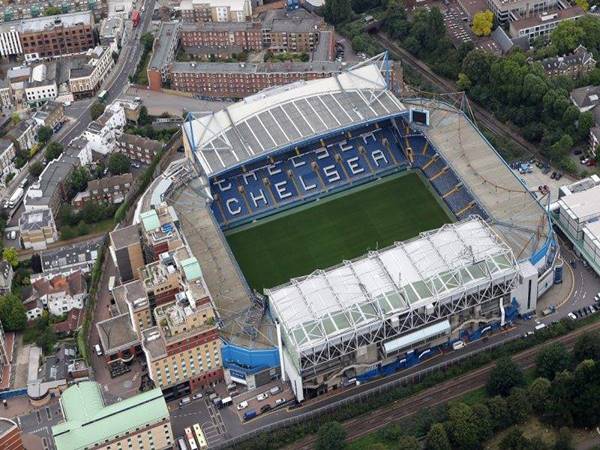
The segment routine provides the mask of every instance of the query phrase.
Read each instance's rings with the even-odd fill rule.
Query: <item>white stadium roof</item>
[[[424,233],[412,240],[395,244],[385,249],[371,253],[353,261],[347,261],[326,271],[319,270],[306,277],[295,279],[288,283],[265,291],[269,298],[271,308],[282,325],[289,344],[296,352],[311,351],[332,340],[338,341],[346,335],[358,334],[378,325],[384,320],[412,309],[423,307],[461,293],[481,290],[482,286],[516,273],[517,263],[511,250],[480,217],[458,223],[446,225],[437,230]]]
[[[347,70],[332,77],[308,81],[301,81],[263,91],[219,111],[185,123],[183,127],[187,141],[207,175],[211,176],[281,148],[324,133],[377,118],[395,115],[405,110],[404,105],[389,91],[381,70],[374,62]]]

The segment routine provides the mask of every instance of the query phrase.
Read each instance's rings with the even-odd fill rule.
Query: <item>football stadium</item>
[[[397,97],[390,87],[390,67],[384,54],[328,78],[294,83],[263,91],[215,113],[190,118],[183,124],[185,153],[199,172],[212,223],[222,238],[231,267],[240,274],[239,295],[213,295],[230,351],[224,351],[223,361],[233,380],[243,382],[249,374],[277,365],[283,378],[289,381],[299,401],[348,384],[390,374],[451,348],[456,341],[471,342],[506,325],[518,314],[535,310],[538,297],[561,279],[561,267],[557,267],[558,248],[547,211],[518,179],[463,111],[442,100]],[[229,324],[236,322],[244,340],[236,340]],[[223,281],[215,282],[215,290],[222,289]]]

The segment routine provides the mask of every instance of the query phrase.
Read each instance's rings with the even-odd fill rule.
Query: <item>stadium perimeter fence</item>
[[[487,352],[504,345],[511,341],[518,340],[521,336],[515,335],[494,343],[489,344],[471,352],[465,353],[451,360],[442,362],[408,375],[402,376],[398,378],[386,380],[386,377],[371,382],[375,383],[383,381],[383,383],[343,399],[337,400],[325,405],[306,412],[301,413],[289,418],[258,427],[253,430],[223,442],[218,443],[213,447],[220,449],[233,447],[265,432],[280,430],[287,427],[299,424],[303,422],[331,412],[341,407],[357,403],[357,401],[366,400],[400,387],[417,384],[424,380],[429,375],[459,364],[479,353]]]

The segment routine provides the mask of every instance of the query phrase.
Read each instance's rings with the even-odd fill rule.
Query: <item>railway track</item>
[[[491,363],[454,379],[441,383],[405,399],[396,400],[388,406],[370,412],[342,423],[346,431],[348,441],[353,441],[365,435],[376,431],[393,422],[397,422],[413,415],[423,408],[431,408],[445,403],[484,386],[495,363]],[[513,360],[523,369],[528,369],[534,367],[537,354],[542,347],[553,342],[561,342],[570,350],[578,338],[583,333],[600,329],[600,323],[593,323],[573,332],[528,349],[513,356]],[[300,441],[287,447],[289,449],[299,450],[312,449],[316,441],[316,435],[311,435]]]
[[[414,69],[426,80],[435,86],[441,88],[442,92],[458,92],[459,90],[454,82],[436,74],[423,62],[398,45],[384,34],[380,32],[373,35],[389,52],[393,57],[400,60]],[[501,122],[485,109],[474,102],[470,102],[471,108],[473,112],[474,118],[478,125],[483,127],[495,134],[505,138],[513,142],[522,150],[530,154],[542,157],[537,147],[526,140],[513,128]]]

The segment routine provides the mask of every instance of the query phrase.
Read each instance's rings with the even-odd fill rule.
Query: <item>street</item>
[[[139,39],[140,35],[148,29],[150,23],[155,0],[145,0],[146,12],[142,17],[139,27],[133,31],[122,47],[117,64],[101,88],[107,90],[106,104],[110,103],[121,96],[129,85],[129,75],[134,73],[142,50]],[[66,125],[51,139],[65,145],[83,132],[91,120],[89,113],[90,107],[96,101],[95,97],[77,101],[65,108],[65,115],[69,117],[69,124]],[[0,202],[6,200],[22,180],[28,176],[28,170],[23,170],[13,178],[0,197]],[[30,160],[30,164],[43,159],[43,152],[39,152]]]

